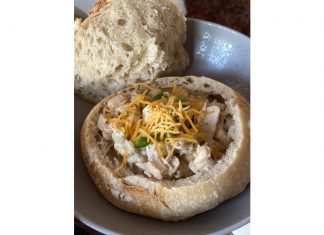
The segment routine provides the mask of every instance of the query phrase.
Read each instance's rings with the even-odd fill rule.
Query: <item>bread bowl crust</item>
[[[191,91],[212,94],[219,94],[227,100],[227,105],[231,108],[236,127],[236,132],[234,140],[223,158],[216,164],[217,166],[214,170],[207,174],[202,175],[196,174],[192,177],[174,181],[159,181],[136,175],[120,178],[115,173],[108,165],[103,162],[102,153],[96,144],[95,132],[97,129],[96,125],[100,110],[108,99],[114,95],[109,96],[105,98],[94,107],[88,115],[81,130],[81,148],[84,160],[91,177],[97,188],[106,199],[116,206],[126,211],[151,217],[167,221],[176,221],[183,220],[213,208],[228,199],[233,197],[245,189],[250,180],[250,156],[249,103],[242,98],[239,94],[227,86],[214,80],[204,77],[187,76],[183,77],[169,77],[156,79],[153,84],[162,88],[171,86],[174,84],[181,86]],[[128,87],[119,92],[127,91]]]

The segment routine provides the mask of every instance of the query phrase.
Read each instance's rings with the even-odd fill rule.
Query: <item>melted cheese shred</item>
[[[161,89],[153,87],[145,83],[138,83],[133,85],[137,91],[141,88],[146,88],[140,93],[133,94],[131,101],[113,110],[105,110],[107,120],[115,130],[123,132],[126,139],[131,140],[134,144],[138,137],[146,137],[150,143],[154,144],[158,153],[164,157],[173,153],[175,141],[182,141],[194,143],[198,143],[202,138],[198,135],[199,131],[200,121],[206,113],[201,111],[205,102],[198,99],[189,99],[189,92],[181,87],[174,86],[170,93],[164,91],[164,96],[156,101],[149,94],[157,91],[161,91]],[[166,144],[171,145],[171,152],[167,153]],[[147,114],[143,118],[143,110],[145,107]],[[123,162],[126,161],[124,157]],[[171,133],[172,137],[169,136]]]

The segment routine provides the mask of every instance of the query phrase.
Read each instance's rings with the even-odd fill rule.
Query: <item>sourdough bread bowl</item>
[[[245,189],[250,180],[250,163],[249,104],[237,93],[227,86],[214,80],[204,77],[188,76],[184,77],[165,77],[154,80],[150,85],[163,89],[176,86],[188,90],[190,94],[196,94],[220,105],[226,110],[225,118],[218,122],[217,127],[227,129],[226,133],[230,140],[223,154],[216,159],[208,170],[196,171],[189,175],[176,178],[165,178],[159,179],[151,175],[133,171],[128,164],[124,165],[122,173],[115,171],[122,165],[122,161],[113,147],[114,143],[104,138],[102,133],[97,124],[101,114],[112,99],[118,95],[131,93],[134,88],[131,86],[105,98],[98,103],[87,116],[81,131],[81,148],[85,163],[93,181],[103,196],[114,205],[126,211],[168,221],[176,221],[183,220],[213,208],[229,198],[233,197]]]
[[[74,26],[74,78],[74,82],[75,92],[87,100],[96,103],[106,96],[123,88],[130,82],[137,82],[150,81],[157,77],[173,75],[181,75],[189,63],[189,57],[183,46],[186,40],[186,22],[185,18],[175,4],[170,0],[163,0],[159,1],[151,0],[125,0],[121,1],[117,0],[101,0],[95,4],[89,13],[88,17],[82,21],[81,19],[76,19]]]

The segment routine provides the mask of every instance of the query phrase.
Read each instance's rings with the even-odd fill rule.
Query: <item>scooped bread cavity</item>
[[[185,18],[171,0],[122,0],[124,1],[113,0],[109,1],[99,1],[89,13],[89,15],[83,22],[80,18],[75,20],[74,38],[75,48],[75,77],[74,84],[76,93],[93,102],[97,102],[106,96],[123,88],[130,82],[137,82],[150,81],[158,77],[169,75],[181,75],[189,63],[189,57],[183,46],[186,39],[186,27]]]

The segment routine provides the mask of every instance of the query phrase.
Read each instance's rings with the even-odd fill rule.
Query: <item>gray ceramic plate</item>
[[[92,105],[85,102],[81,99],[75,96],[75,155],[74,159],[75,169],[75,181],[74,185],[75,199],[75,217],[87,225],[102,233],[111,234],[171,235],[210,234],[224,234],[232,231],[248,223],[250,218],[250,191],[249,186],[245,191],[234,198],[227,201],[214,209],[196,216],[185,221],[177,223],[165,222],[125,212],[115,207],[105,200],[97,190],[89,177],[83,162],[80,150],[79,135],[82,124],[85,117],[92,107]],[[188,18],[187,22],[188,28],[188,32],[186,48],[190,55],[191,62],[189,67],[186,72],[187,75],[203,75],[221,81],[236,90],[249,100],[250,88],[250,42],[249,38],[237,32],[225,27],[215,24],[203,21]]]

